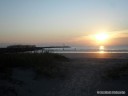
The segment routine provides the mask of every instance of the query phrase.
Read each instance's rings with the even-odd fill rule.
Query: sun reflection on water
[[[98,52],[101,54],[104,54],[106,52],[103,50]]]
[[[99,53],[101,54],[105,53],[105,50],[104,52],[105,48],[104,46],[100,46],[99,49]]]

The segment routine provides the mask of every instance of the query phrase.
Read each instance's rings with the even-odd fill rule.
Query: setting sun
[[[106,40],[107,38],[108,40],[108,34],[107,34],[103,32],[104,33],[100,33],[95,36],[97,40],[101,42]]]

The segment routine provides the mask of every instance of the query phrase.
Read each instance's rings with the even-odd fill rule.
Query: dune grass
[[[64,72],[63,72],[65,69],[64,64],[61,62],[67,62],[69,59],[60,54],[45,52],[43,53],[32,53],[34,54],[28,53],[22,53],[6,54],[0,54],[0,73],[3,73],[7,75],[5,77],[12,75],[11,74],[12,69],[15,68],[33,68],[35,72],[39,75],[39,74],[44,76],[51,77],[55,77],[64,75]]]
[[[0,85],[0,96],[18,96],[17,93],[15,85],[16,86],[21,86],[25,83],[23,81],[16,79],[12,77],[13,71],[13,69],[18,68],[22,69],[20,70],[28,69],[32,69],[36,74],[34,78],[33,79],[47,78],[51,79],[56,78],[62,78],[62,79],[66,78],[67,74],[68,74],[67,67],[66,67],[64,62],[70,61],[69,60],[69,59],[60,54],[52,53],[51,53],[48,51],[47,51],[43,53],[23,53],[5,54],[0,54],[0,80],[1,80],[7,83],[1,84]],[[11,86],[12,85],[14,86]]]

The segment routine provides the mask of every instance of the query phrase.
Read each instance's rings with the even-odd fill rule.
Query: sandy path
[[[94,91],[99,83],[101,82],[99,76],[99,70],[97,70],[94,66],[90,64],[89,66],[82,62],[78,64],[78,62],[73,62],[73,67],[74,67],[72,75],[70,78],[70,79],[65,82],[64,87],[62,91],[61,92],[60,90],[61,94],[60,96],[83,96],[87,95],[85,96],[90,96],[95,93]]]

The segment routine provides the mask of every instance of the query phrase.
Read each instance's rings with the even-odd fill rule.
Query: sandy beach
[[[71,91],[70,90],[71,94],[78,94],[75,96],[94,96],[99,95],[95,92],[100,91],[123,91],[127,92],[128,86],[127,88],[128,84],[127,82],[128,78],[127,77],[119,79],[114,80],[110,79],[105,79],[103,78],[105,74],[104,75],[105,71],[106,71],[112,68],[122,66],[122,65],[127,63],[128,65],[128,54],[120,53],[106,53],[102,54],[94,53],[80,53],[68,54],[69,53],[65,54],[64,55],[72,59],[72,64],[73,68],[75,66],[74,72],[74,76],[72,77],[72,81],[70,81],[74,84],[71,85],[74,85],[75,91]],[[63,95],[66,96],[70,96],[68,95]],[[72,83],[69,83],[69,84],[70,85]],[[72,96],[74,95],[70,95]]]
[[[68,77],[63,79],[57,78],[50,79],[48,78],[41,78],[36,80],[32,79],[34,78],[34,74],[32,70],[27,70],[15,69],[12,76],[18,80],[20,80],[24,83],[23,84],[22,86],[15,85],[17,91],[19,95],[20,96],[99,96],[97,93],[97,91],[123,91],[127,92],[128,86],[128,81],[127,83],[128,78],[127,77],[118,79],[105,79],[104,76],[105,76],[104,72],[107,70],[113,68],[111,67],[121,66],[124,64],[128,63],[128,54],[117,54],[113,53],[109,54],[105,53],[106,54],[102,54],[94,53],[96,54],[84,53],[66,53],[64,54],[63,55],[71,59],[69,60],[71,61],[64,63],[68,68],[69,70],[68,74]],[[127,94],[128,93],[124,94],[127,95]]]
[[[63,55],[69,58],[76,59],[78,59],[82,58],[80,59],[87,58],[108,58],[113,59],[111,58],[116,59],[128,59],[128,54],[126,53],[102,53],[98,52],[100,53],[63,53]]]

